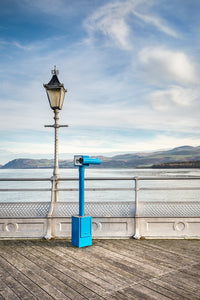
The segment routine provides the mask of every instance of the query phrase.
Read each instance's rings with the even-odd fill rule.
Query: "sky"
[[[196,146],[200,145],[200,89],[199,85],[200,71],[200,0],[55,0],[0,0],[0,103],[1,107],[0,130],[0,165],[16,158],[53,158],[54,144],[54,129],[43,126],[53,124],[53,112],[49,105],[43,84],[49,83],[55,64],[59,72],[58,78],[67,90],[63,107],[59,115],[59,123],[70,127],[59,129],[59,147],[60,159],[73,158],[74,154],[105,155],[110,156],[121,153],[144,152],[167,149],[187,145]]]

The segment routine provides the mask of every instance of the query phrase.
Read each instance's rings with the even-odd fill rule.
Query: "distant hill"
[[[164,151],[158,151],[150,153],[139,153],[119,155],[113,157],[108,161],[102,163],[102,166],[109,167],[114,167],[114,165],[117,167],[128,167],[139,168],[150,167],[166,163],[175,162],[184,162],[195,161],[200,160],[200,146],[196,147],[186,146],[181,146],[183,147],[178,147],[170,150]]]
[[[178,168],[200,168],[200,160],[196,160],[198,161],[192,161],[178,162],[174,162],[160,164],[154,165],[153,164],[152,168],[168,169],[173,168],[177,169]]]
[[[9,162],[1,167],[3,169],[29,169],[46,168],[53,168],[54,161],[53,160],[43,159],[16,159]],[[68,168],[73,167],[73,163],[72,160],[64,161],[66,160],[59,161],[60,168]]]
[[[197,147],[185,146],[180,147],[165,151],[158,151],[150,153],[138,153],[117,155],[112,157],[97,156],[102,160],[102,164],[97,167],[104,168],[146,168],[151,167],[156,168],[175,167],[182,167],[187,165],[192,167],[199,167],[198,162],[200,159],[200,146]],[[24,159],[22,158],[13,160],[2,166],[1,168],[6,169],[20,169],[43,168],[53,168],[53,160],[43,159]],[[59,163],[60,168],[73,168],[73,159],[70,160],[60,160]]]

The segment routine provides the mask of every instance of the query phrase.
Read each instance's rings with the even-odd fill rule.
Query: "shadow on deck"
[[[93,240],[93,246],[80,249],[73,247],[69,241],[62,240],[40,241],[32,241],[28,240],[20,241],[0,241],[0,299],[43,299],[120,299],[200,299],[200,241],[196,240],[130,240]]]

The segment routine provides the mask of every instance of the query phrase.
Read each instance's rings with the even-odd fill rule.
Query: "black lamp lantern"
[[[56,70],[56,66],[54,66],[54,70],[52,72],[53,75],[51,79],[48,84],[44,84],[50,105],[50,106],[53,110],[57,109],[61,110],[63,105],[65,94],[67,91],[64,87],[64,85],[60,83],[57,76],[58,72],[58,70]]]

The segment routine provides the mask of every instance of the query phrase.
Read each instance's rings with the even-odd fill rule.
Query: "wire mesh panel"
[[[200,217],[200,201],[188,202],[184,201],[174,202],[152,202],[148,202],[144,201],[146,202],[140,202],[139,211],[139,216],[142,217]]]
[[[134,202],[111,202],[107,203],[103,202],[86,202],[85,205],[85,213],[86,215],[90,215],[96,217],[134,217],[135,213],[135,206]],[[54,216],[57,217],[69,217],[73,215],[78,215],[79,211],[79,206],[78,202],[59,202],[55,204]]]
[[[27,203],[23,202],[18,203],[14,202],[16,203],[0,203],[0,217],[46,217],[48,214],[50,203],[51,202],[40,202],[36,203],[32,202]]]

